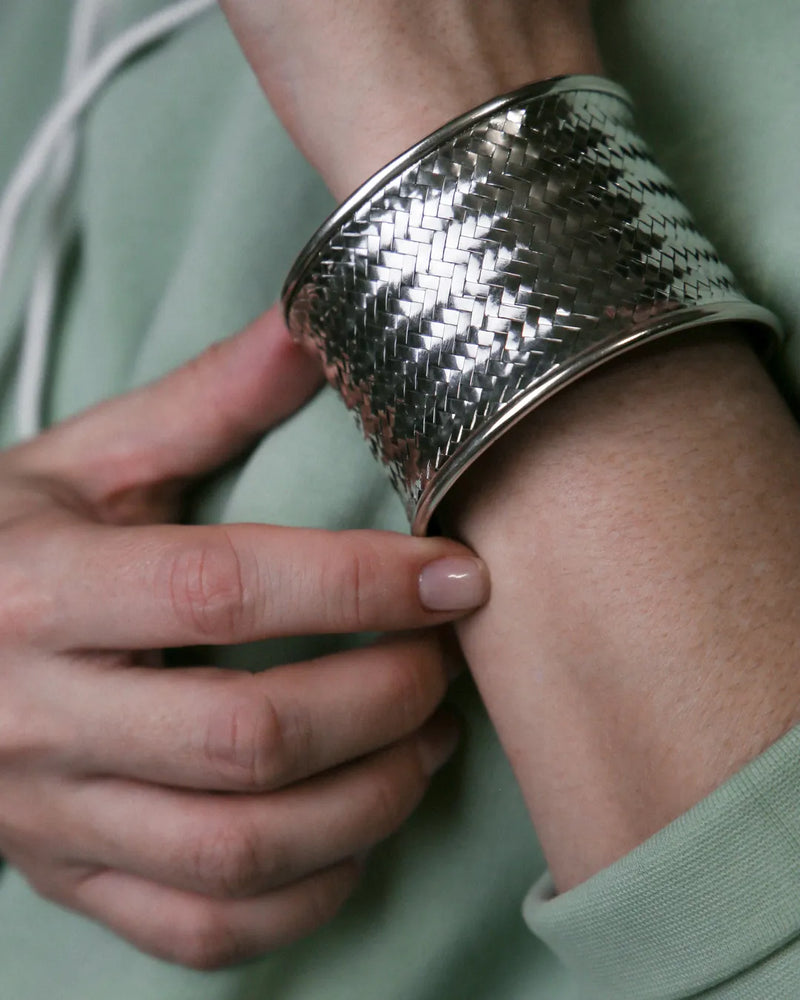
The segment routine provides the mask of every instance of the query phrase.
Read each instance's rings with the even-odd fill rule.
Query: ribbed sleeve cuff
[[[556,896],[548,873],[535,884],[524,902],[523,913],[530,930],[547,943],[579,980],[591,984],[591,999],[606,995],[617,1000],[675,1000],[692,996],[735,977],[800,935],[800,730],[797,726],[698,804],[627,855],[572,890]]]

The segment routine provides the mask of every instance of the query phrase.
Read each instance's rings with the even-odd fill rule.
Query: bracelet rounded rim
[[[382,187],[408,167],[463,131],[509,107],[526,104],[553,94],[580,91],[590,93],[601,93],[617,98],[632,108],[632,100],[625,89],[608,78],[591,75],[563,75],[532,83],[492,99],[451,120],[404,151],[371,176],[340,204],[315,232],[295,260],[285,280],[281,294],[284,314],[288,318],[294,296],[304,274],[338,228]]]
[[[699,325],[713,327],[719,324],[728,323],[750,327],[758,337],[757,347],[765,361],[784,338],[784,332],[777,317],[765,308],[739,299],[674,310],[631,327],[604,346],[597,347],[573,359],[570,364],[549,373],[489,418],[454,451],[444,466],[429,480],[410,515],[412,536],[427,536],[433,513],[454,484],[494,441],[554,394],[605,363],[638,347]]]

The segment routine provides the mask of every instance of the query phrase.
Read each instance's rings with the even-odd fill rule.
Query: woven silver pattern
[[[459,119],[394,162],[360,190],[325,224],[298,261],[284,291],[287,319],[293,334],[318,346],[327,370],[402,495],[416,534],[424,531],[433,508],[452,482],[497,434],[573,378],[640,342],[703,320],[742,319],[775,331],[774,317],[744,300],[726,266],[696,226],[634,127],[630,102],[618,86],[595,78],[565,78],[522,90]]]

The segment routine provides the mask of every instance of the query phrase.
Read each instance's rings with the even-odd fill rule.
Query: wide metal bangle
[[[505,430],[545,399],[583,374],[635,346],[700,323],[748,322],[766,347],[781,335],[776,317],[746,299],[635,130],[630,99],[620,87],[602,78],[571,76],[538,83],[492,101],[451,122],[391,162],[356,191],[321,227],[295,262],[284,288],[284,307],[291,332],[319,348],[330,381],[338,388],[405,502],[414,534],[423,534],[438,503],[460,474]]]

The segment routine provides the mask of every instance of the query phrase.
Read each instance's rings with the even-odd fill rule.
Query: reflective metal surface
[[[566,77],[529,87],[494,101],[446,126],[384,168],[340,207],[299,257],[283,291],[287,320],[294,335],[315,344],[323,356],[328,377],[339,390],[404,499],[414,533],[424,534],[434,508],[457,477],[501,432],[564,385],[599,364],[639,344],[700,322],[746,320],[772,338],[780,332],[774,316],[743,298],[730,272],[698,229],[636,131],[629,99],[619,87],[597,77]]]

